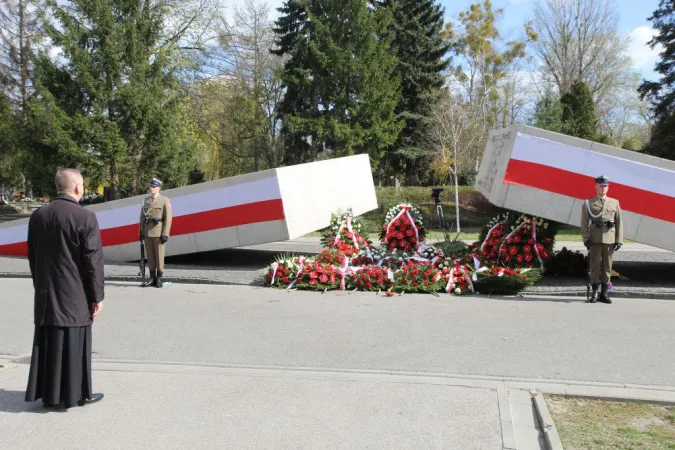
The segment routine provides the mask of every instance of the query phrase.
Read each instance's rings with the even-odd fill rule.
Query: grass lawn
[[[665,406],[653,404],[591,400],[552,395],[546,395],[545,399],[559,433],[563,446],[567,450],[591,449],[596,450],[617,450],[640,449],[658,450],[675,449],[675,406]]]

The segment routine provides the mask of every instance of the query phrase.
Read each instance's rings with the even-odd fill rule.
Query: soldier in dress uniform
[[[162,182],[154,177],[149,184],[149,194],[144,200],[142,207],[140,218],[140,230],[139,239],[144,240],[149,268],[152,281],[150,285],[158,288],[162,288],[162,279],[164,268],[165,245],[169,238],[172,219],[172,211],[170,201],[167,197],[160,195]]]
[[[621,208],[618,200],[607,196],[609,185],[609,180],[605,175],[595,178],[596,196],[587,200],[582,204],[581,219],[581,232],[585,246],[589,251],[590,276],[593,290],[590,302],[595,304],[598,300],[598,286],[602,283],[599,301],[606,303],[612,303],[608,289],[611,276],[613,253],[621,248],[623,241],[623,230]]]

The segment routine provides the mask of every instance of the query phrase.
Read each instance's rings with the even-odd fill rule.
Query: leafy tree
[[[526,23],[523,29],[524,35],[522,39],[505,41],[497,26],[497,21],[503,13],[502,9],[493,9],[491,0],[484,0],[479,3],[472,4],[468,10],[461,13],[457,21],[446,24],[444,35],[450,44],[455,55],[450,80],[453,86],[472,109],[472,115],[483,118],[486,128],[509,126],[515,117],[511,112],[518,101],[514,91],[514,84],[510,78],[520,62],[526,57],[526,47],[528,43],[537,39],[537,35],[533,31],[530,23]],[[472,155],[474,163],[474,173],[478,172],[482,155],[482,150]],[[484,140],[479,142],[476,148],[484,148]],[[487,133],[483,133],[483,139],[487,138]]]
[[[21,138],[21,124],[19,119],[11,109],[9,102],[3,94],[0,94],[0,192],[6,193],[6,189],[15,187],[19,185],[21,181],[20,160]]]
[[[74,0],[70,1],[48,0],[46,5],[55,22],[45,21],[44,26],[46,34],[54,45],[61,47],[65,62],[56,62],[42,50],[36,58],[35,71],[36,97],[29,102],[29,126],[36,141],[32,167],[53,172],[56,165],[78,167],[85,170],[88,179],[95,183],[109,184],[112,198],[119,198],[122,191],[134,193],[142,189],[150,176],[161,177],[168,187],[187,183],[188,174],[194,167],[194,131],[185,117],[186,99],[181,87],[179,75],[185,63],[178,42],[190,27],[184,27],[175,34],[173,28],[164,26],[174,17],[175,4],[164,0]]]

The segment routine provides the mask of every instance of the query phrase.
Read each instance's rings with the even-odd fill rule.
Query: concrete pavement
[[[278,448],[400,448],[515,449],[541,448],[541,434],[526,400],[529,389],[566,394],[675,401],[675,352],[672,348],[675,302],[623,299],[612,305],[589,305],[572,299],[532,298],[527,300],[472,297],[406,295],[389,298],[371,293],[342,293],[286,292],[257,287],[174,284],[162,289],[143,289],[124,283],[107,283],[103,313],[94,326],[94,388],[107,394],[102,403],[61,413],[34,414],[44,411],[40,406],[23,402],[32,332],[32,285],[26,279],[1,279],[0,288],[0,398],[0,448],[34,448],[48,443],[55,448],[184,448],[243,447]],[[25,431],[40,427],[40,434]],[[92,432],[83,438],[82,428]]]
[[[373,293],[315,292],[291,292],[245,286],[171,285],[164,289],[142,289],[132,285],[108,283],[103,314],[94,326],[94,349],[96,358],[162,361],[349,369],[394,370],[471,375],[501,376],[675,386],[675,327],[675,301],[618,299],[613,305],[583,303],[575,299],[535,298],[519,299],[418,295],[387,297]],[[23,355],[29,351],[31,342],[32,287],[29,280],[0,280],[0,331],[0,354]]]
[[[164,371],[161,366],[145,365],[139,368],[121,364],[100,364],[95,365],[94,384],[107,395],[100,403],[63,412],[45,413],[39,403],[29,404],[23,401],[27,366],[0,371],[0,448],[25,449],[47,446],[54,448],[158,448],[423,448],[502,449],[502,436],[497,395],[494,389],[470,388],[420,382],[393,382],[379,379],[315,378],[302,374],[289,375],[245,372],[223,373],[212,368],[186,367],[176,371]],[[26,432],[39,424],[40,432]]]

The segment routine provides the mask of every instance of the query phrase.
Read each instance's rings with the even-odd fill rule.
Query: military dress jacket
[[[141,210],[140,219],[140,230],[144,237],[151,237],[170,236],[170,232],[172,220],[172,211],[171,204],[168,198],[161,195],[155,197],[151,196],[147,196],[144,200]]]
[[[619,201],[613,198],[596,196],[582,203],[581,218],[581,232],[584,243],[589,240],[594,244],[623,244],[623,230],[622,215]],[[607,223],[608,222],[614,222],[613,226]]]

